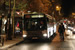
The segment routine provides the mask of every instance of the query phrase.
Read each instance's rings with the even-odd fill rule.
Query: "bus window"
[[[46,21],[41,19],[34,19],[30,20],[27,20],[26,23],[26,30],[42,30],[47,26],[45,25]]]

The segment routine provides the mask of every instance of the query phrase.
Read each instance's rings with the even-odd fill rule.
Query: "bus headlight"
[[[22,35],[24,38],[27,37],[27,31],[23,30],[23,35]]]
[[[46,32],[45,34],[43,34],[44,37],[48,37],[47,36]]]
[[[43,30],[42,33],[44,37],[47,37],[47,30]]]
[[[72,30],[75,32],[75,29]]]
[[[23,35],[24,38],[28,36],[27,35]]]

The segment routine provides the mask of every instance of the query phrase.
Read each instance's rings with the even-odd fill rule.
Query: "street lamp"
[[[72,12],[72,15],[74,19],[75,17],[75,12]]]
[[[61,7],[57,5],[56,7],[56,11],[58,11],[59,13],[59,15],[61,15],[60,11],[61,9]]]
[[[12,22],[13,24],[13,38],[14,36],[14,30],[15,32],[14,27],[14,23],[15,11],[16,10],[15,5],[15,0],[14,1],[13,12]]]
[[[56,6],[56,10],[59,11],[61,10],[61,7],[60,6]]]

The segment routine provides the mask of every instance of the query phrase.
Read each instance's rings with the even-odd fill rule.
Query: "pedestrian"
[[[60,36],[60,40],[63,41],[64,41],[64,36],[65,28],[62,22],[59,26],[58,31]]]

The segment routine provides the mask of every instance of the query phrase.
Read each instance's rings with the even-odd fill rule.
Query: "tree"
[[[37,11],[35,12],[46,13],[48,14],[51,13],[51,8],[52,4],[51,3],[49,0],[29,0],[28,3],[28,10],[33,11],[31,12]]]

